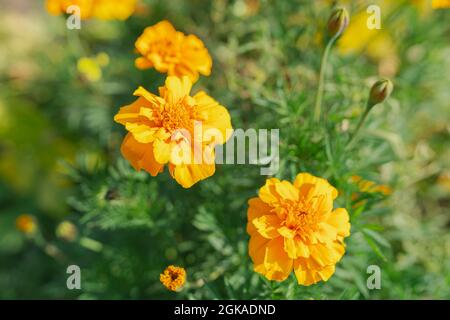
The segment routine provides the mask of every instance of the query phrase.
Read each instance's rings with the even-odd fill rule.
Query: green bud
[[[373,106],[380,103],[384,102],[391,94],[393,90],[393,83],[388,79],[384,79],[377,81],[372,87],[370,93],[369,102],[369,106]]]
[[[78,233],[78,230],[76,226],[72,223],[68,221],[63,221],[58,225],[56,229],[56,236],[66,241],[70,242],[74,241],[77,237]]]
[[[350,19],[347,10],[344,8],[336,8],[332,13],[329,18],[327,27],[329,36],[333,37],[342,35],[342,34],[348,26]]]

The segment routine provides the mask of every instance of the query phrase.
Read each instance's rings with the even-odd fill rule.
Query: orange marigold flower
[[[137,0],[46,0],[46,7],[48,12],[53,15],[59,15],[67,13],[67,9],[71,6],[78,6],[80,9],[80,18],[83,19],[96,18],[106,20],[125,20],[133,14],[137,6]]]
[[[198,79],[199,73],[209,77],[212,65],[212,59],[202,41],[196,35],[186,35],[180,31],[176,31],[170,22],[165,20],[146,28],[143,33],[137,40],[135,44],[136,50],[142,57],[137,58],[135,62],[137,68],[142,69],[153,68],[162,73],[166,73],[170,76],[176,76],[180,77],[186,75],[194,82]]]
[[[355,175],[350,178],[352,182],[357,184],[360,191],[366,193],[381,193],[386,196],[392,194],[392,190],[389,186],[385,185],[378,185],[374,182],[369,180],[362,179],[362,177],[360,176]]]
[[[139,97],[133,104],[122,107],[113,120],[125,126],[129,133],[124,139],[121,149],[123,156],[130,161],[133,167],[137,170],[143,169],[155,176],[163,171],[164,164],[168,164],[170,174],[183,187],[188,188],[197,182],[215,174],[215,158],[214,147],[218,144],[224,144],[232,133],[231,120],[228,110],[202,91],[190,97],[192,84],[187,76],[180,78],[173,76],[166,79],[165,86],[159,88],[160,97],[155,95],[140,87],[133,94]]]
[[[25,234],[30,235],[35,233],[37,229],[37,225],[34,217],[30,215],[26,214],[21,214],[23,215],[18,216],[16,220],[16,228],[20,231]]]
[[[166,268],[162,274],[160,274],[160,282],[168,289],[172,291],[176,291],[180,289],[184,284],[186,279],[186,272],[184,268],[171,265]]]
[[[344,238],[350,235],[350,229],[349,216],[345,208],[340,208],[333,210],[333,201],[338,195],[337,190],[324,179],[313,176],[307,173],[299,173],[293,184],[287,181],[281,181],[275,178],[268,179],[265,184],[259,191],[259,196],[249,200],[247,231],[250,235],[249,254],[254,264],[254,270],[270,280],[283,281],[294,271],[299,284],[308,286],[322,280],[327,281],[335,271],[335,265],[341,258],[345,251]]]

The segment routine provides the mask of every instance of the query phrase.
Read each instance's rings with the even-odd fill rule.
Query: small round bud
[[[388,79],[383,79],[378,81],[372,86],[370,93],[369,104],[371,106],[384,102],[391,94],[393,90],[393,83]]]
[[[76,226],[72,223],[68,221],[63,221],[58,225],[56,229],[56,236],[66,241],[70,242],[74,241],[77,237],[78,233],[78,230]]]
[[[348,27],[350,19],[347,10],[344,8],[336,8],[332,13],[328,21],[327,27],[329,36],[333,37],[336,36],[340,36],[345,30]]]
[[[36,233],[37,229],[37,224],[35,219],[34,216],[27,214],[23,214],[19,216],[18,216],[16,220],[16,228],[21,232],[27,235],[32,235]]]

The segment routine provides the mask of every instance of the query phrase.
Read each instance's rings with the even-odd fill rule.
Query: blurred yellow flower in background
[[[109,56],[105,53],[99,53],[96,57],[90,58],[92,57],[83,57],[78,60],[77,64],[77,68],[82,77],[88,80],[88,81],[95,82],[100,80],[102,76],[102,70],[101,68],[109,64]]]
[[[359,189],[361,192],[370,193],[381,193],[387,196],[391,194],[392,190],[389,186],[385,185],[379,185],[372,181],[363,179],[359,176],[355,175],[350,178],[352,182],[357,184]]]
[[[28,214],[23,214],[19,216],[18,216],[16,220],[16,228],[21,232],[27,235],[31,235],[35,233],[37,230],[37,225],[34,217]]]
[[[396,46],[394,41],[388,31],[384,29],[369,29],[367,26],[367,20],[369,16],[365,10],[352,16],[348,28],[338,41],[338,50],[341,55],[358,54],[363,52],[370,58],[379,63],[380,73],[383,76],[392,76],[396,74],[398,69],[399,63]],[[386,12],[390,10],[387,8],[382,10],[382,12]]]
[[[432,6],[434,9],[443,8],[450,8],[450,0],[432,0]]]
[[[57,226],[56,231],[56,233],[57,237],[69,242],[73,241],[77,238],[78,234],[78,230],[77,228],[72,222],[68,221],[63,221]]]
[[[384,196],[388,196],[392,194],[392,188],[387,185],[380,185],[372,181],[364,179],[360,176],[355,175],[350,178],[350,182],[356,184],[358,188],[358,192],[354,192],[351,196],[351,198],[354,203],[352,207],[356,209],[366,204],[368,199],[364,199],[364,193],[378,193]]]
[[[160,282],[168,289],[172,291],[176,291],[180,289],[184,284],[186,280],[186,272],[184,268],[171,265],[166,268],[162,274],[160,274]]]
[[[281,181],[275,178],[268,179],[265,184],[259,191],[259,196],[249,200],[247,231],[250,235],[249,254],[254,264],[254,270],[270,280],[282,281],[286,279],[293,269],[299,284],[307,286],[323,280],[327,281],[333,274],[335,270],[335,265],[345,253],[344,238],[350,235],[349,215],[344,207],[333,210],[333,201],[338,195],[337,190],[324,179],[313,176],[307,173],[299,173],[293,184],[288,181]]]
[[[121,150],[124,157],[131,162],[132,166],[137,170],[143,169],[155,176],[163,171],[164,164],[168,164],[170,173],[175,180],[184,187],[188,188],[199,181],[205,179],[214,174],[215,170],[215,158],[214,147],[218,144],[224,144],[232,133],[231,120],[228,110],[202,91],[190,97],[192,83],[187,76],[180,78],[172,76],[166,79],[165,86],[159,88],[160,97],[155,95],[140,87],[133,94],[139,97],[133,104],[122,107],[113,119],[126,127],[128,133],[123,142]],[[207,137],[204,133],[210,129],[215,130],[219,136]]]
[[[96,18],[106,20],[125,20],[133,14],[137,6],[137,0],[46,0],[46,7],[48,12],[53,15],[59,15],[67,13],[67,9],[71,6],[78,6],[80,9],[80,18],[83,19]]]
[[[202,41],[196,35],[186,35],[180,31],[176,31],[170,22],[164,20],[152,26],[146,28],[143,33],[137,40],[135,44],[136,50],[142,57],[137,58],[135,62],[139,69],[155,68],[159,72],[166,73],[170,76],[176,76],[180,77],[186,75],[194,82],[198,79],[199,73],[209,77],[212,66],[212,59]]]

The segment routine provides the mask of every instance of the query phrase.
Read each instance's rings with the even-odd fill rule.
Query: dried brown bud
[[[388,79],[384,79],[377,81],[372,87],[370,93],[369,102],[369,106],[373,106],[380,103],[384,102],[391,94],[393,90],[393,83]]]
[[[336,8],[332,13],[328,21],[328,23],[327,27],[329,36],[333,37],[336,36],[340,36],[344,32],[348,25],[350,20],[347,10],[344,8]]]

